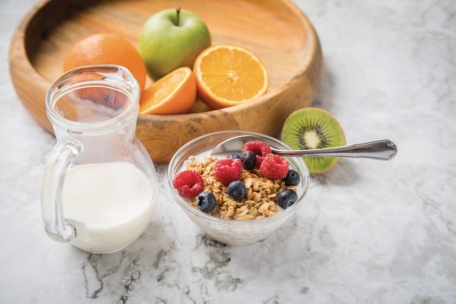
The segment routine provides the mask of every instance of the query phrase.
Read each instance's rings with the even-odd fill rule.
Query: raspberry
[[[222,183],[223,185],[228,186],[232,181],[239,180],[243,172],[242,163],[240,159],[233,159],[227,158],[225,159],[221,159],[216,161],[215,166],[215,175],[216,179]]]
[[[280,180],[286,177],[288,172],[289,166],[288,162],[283,158],[277,155],[272,154],[268,154],[264,159],[260,167],[260,170],[263,176],[271,180]]]
[[[204,182],[201,175],[197,172],[193,170],[187,170],[179,173],[174,177],[173,181],[173,185],[181,196],[187,198],[192,198],[197,196],[203,190],[204,186]]]
[[[257,158],[256,167],[260,167],[263,160],[265,156],[271,153],[271,150],[268,144],[262,141],[251,141],[245,143],[242,152],[250,151],[254,153],[256,153],[255,154]]]

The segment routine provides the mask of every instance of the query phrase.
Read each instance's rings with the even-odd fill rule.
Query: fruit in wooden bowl
[[[75,44],[67,54],[63,63],[63,73],[71,69],[83,66],[94,65],[112,64],[124,66],[133,74],[139,85],[141,93],[144,90],[146,81],[146,68],[140,55],[133,44],[119,35],[113,34],[100,33],[86,37]]]
[[[178,149],[187,142],[201,135],[222,130],[247,130],[279,137],[285,119],[294,111],[310,105],[319,86],[322,72],[322,53],[316,32],[304,13],[289,0],[255,0],[210,1],[200,0],[182,1],[178,0],[162,1],[139,0],[129,1],[96,1],[82,0],[77,2],[66,0],[45,0],[39,4],[23,19],[13,37],[10,52],[10,72],[13,83],[20,100],[33,118],[49,132],[53,132],[52,127],[46,116],[45,95],[51,83],[61,74],[64,58],[75,43],[92,34],[103,32],[118,34],[138,46],[141,28],[153,14],[165,9],[181,7],[194,13],[204,20],[210,31],[213,45],[229,44],[245,47],[261,59],[269,73],[269,88],[266,94],[242,104],[218,110],[211,110],[197,99],[190,114],[172,115],[138,115],[137,135],[148,151],[155,163],[167,163]]]
[[[198,94],[205,104],[210,108],[215,110],[238,105],[264,95],[268,91],[269,81],[268,73],[265,66],[256,55],[242,47],[230,45],[217,45],[205,49],[196,59],[193,69],[198,90]]]
[[[164,10],[157,13],[152,16],[147,20],[142,29],[139,41],[139,50],[148,70],[148,73],[155,81],[161,78],[180,67],[185,67],[192,68],[196,57],[205,49],[211,45],[211,39],[209,31],[204,21],[192,12],[178,8]]]
[[[140,114],[162,114],[166,115],[173,114],[185,114],[190,111],[194,104],[196,96],[196,84],[192,70],[187,67],[181,67],[163,77],[154,83],[143,92],[140,99]]]

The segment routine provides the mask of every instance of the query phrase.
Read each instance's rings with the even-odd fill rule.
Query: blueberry
[[[245,197],[246,193],[246,189],[242,181],[233,181],[228,185],[227,192],[229,196],[235,200],[240,200]]]
[[[228,158],[233,159],[241,159],[241,156],[238,154],[232,154],[228,156]]]
[[[297,194],[294,190],[288,189],[287,189],[283,191],[277,196],[277,203],[281,208],[285,209],[289,207],[294,204],[297,200],[298,198]]]
[[[210,192],[205,191],[199,194],[196,201],[197,205],[202,212],[206,212],[206,213],[211,211],[215,208],[216,204],[216,199],[214,195]]]
[[[240,159],[243,164],[243,168],[247,170],[251,170],[255,168],[257,160],[255,153],[251,151],[246,151],[245,153],[244,151],[240,157]]]
[[[300,176],[298,172],[292,169],[289,169],[289,170],[286,177],[283,179],[285,183],[286,186],[296,186],[299,184],[300,180]]]

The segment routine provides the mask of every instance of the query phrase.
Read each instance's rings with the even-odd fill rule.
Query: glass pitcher
[[[55,241],[68,242],[85,251],[97,253],[105,253],[119,250],[127,246],[139,237],[149,223],[155,209],[158,192],[156,173],[151,159],[144,147],[135,137],[136,121],[139,109],[139,86],[132,74],[124,67],[111,65],[76,68],[63,74],[50,87],[46,96],[47,115],[53,126],[57,141],[47,163],[42,180],[41,200],[42,216],[46,233]]]

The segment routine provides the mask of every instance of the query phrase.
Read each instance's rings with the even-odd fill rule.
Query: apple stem
[[[179,26],[179,17],[181,8],[179,6],[176,10],[176,14],[177,16],[176,21],[176,25]]]

